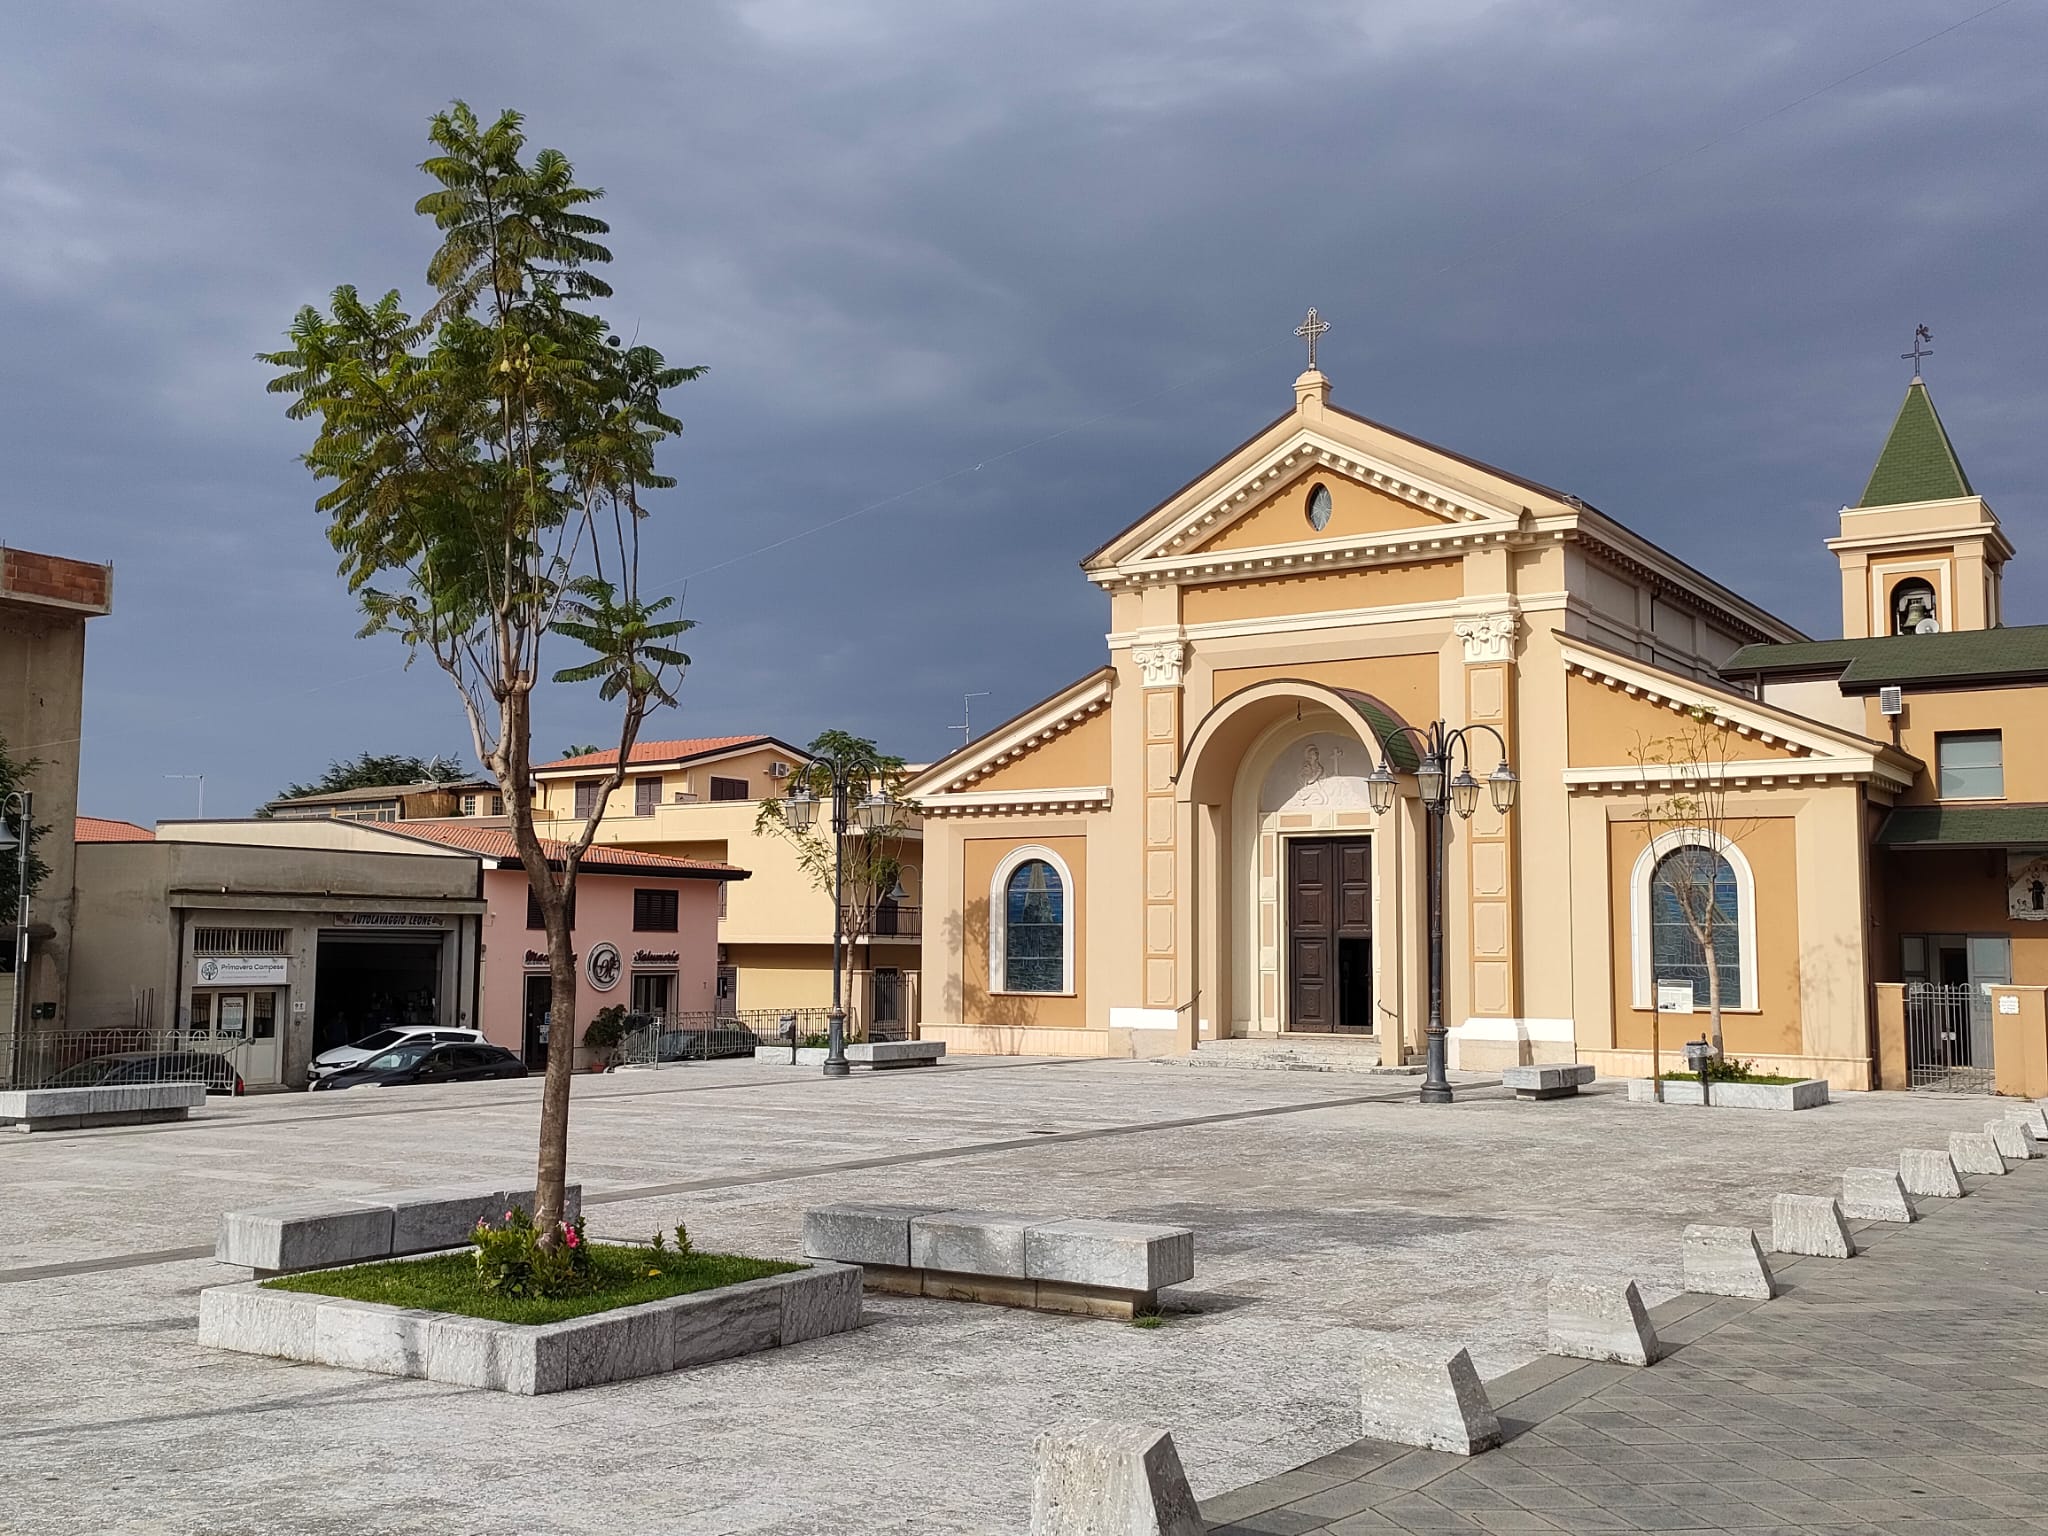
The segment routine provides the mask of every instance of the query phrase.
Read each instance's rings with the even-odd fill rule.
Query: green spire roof
[[[1857,506],[1864,508],[1967,497],[1975,494],[1961,466],[1922,379],[1914,377],[1887,440]]]

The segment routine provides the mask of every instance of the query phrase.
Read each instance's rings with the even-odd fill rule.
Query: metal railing
[[[873,909],[871,926],[867,922],[868,915],[852,904],[847,904],[843,912],[848,932],[859,932],[862,938],[919,938],[922,933],[922,907],[916,904],[884,903]]]
[[[1990,998],[1979,985],[1915,982],[1905,985],[1905,1008],[1908,1084],[1911,1089],[1960,1093],[1993,1093],[1995,1088]]]
[[[700,1061],[750,1057],[758,1045],[787,1047],[821,1043],[829,1025],[827,1008],[781,1010],[752,1010],[728,1013],[629,1015],[625,1035],[611,1054],[611,1068],[658,1068]],[[856,1011],[847,1010],[847,1040],[861,1039]]]
[[[99,1029],[26,1033],[14,1039],[12,1079],[18,1087],[112,1087],[174,1082],[202,1082],[210,1092],[237,1093],[243,1091],[248,1040],[173,1030]]]

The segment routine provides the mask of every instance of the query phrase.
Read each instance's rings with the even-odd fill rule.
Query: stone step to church
[[[1348,1072],[1395,1076],[1421,1076],[1422,1066],[1382,1063],[1380,1041],[1375,1037],[1305,1036],[1224,1039],[1206,1042],[1197,1050],[1159,1059],[1178,1065],[1323,1072]]]

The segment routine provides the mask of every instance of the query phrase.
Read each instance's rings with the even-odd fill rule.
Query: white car
[[[343,1046],[333,1048],[316,1056],[309,1067],[309,1079],[316,1081],[358,1064],[397,1045],[408,1042],[436,1044],[487,1044],[483,1033],[473,1029],[432,1026],[403,1026],[385,1028]]]

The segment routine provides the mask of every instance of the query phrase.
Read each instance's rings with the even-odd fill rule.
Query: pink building
[[[576,1041],[599,1010],[620,1003],[633,1012],[668,1017],[713,1012],[718,962],[717,930],[727,881],[747,879],[749,871],[730,865],[598,844],[580,860],[572,930],[579,971]],[[486,1038],[516,1052],[536,1071],[544,1065],[549,1034],[550,989],[544,929],[509,829],[460,821],[411,820],[383,826],[377,830],[463,849],[479,855],[485,912],[482,933],[479,1020]],[[542,838],[553,868],[559,870],[563,844]]]

